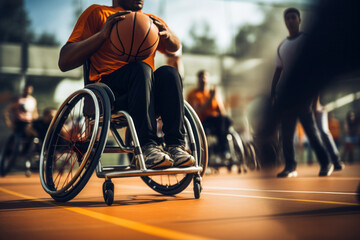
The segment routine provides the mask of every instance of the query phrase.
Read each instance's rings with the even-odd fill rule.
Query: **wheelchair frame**
[[[114,198],[114,185],[111,181],[112,178],[129,177],[141,177],[147,185],[157,192],[167,195],[173,195],[183,191],[193,179],[195,198],[200,198],[201,186],[201,181],[207,167],[208,153],[206,137],[200,121],[195,112],[186,101],[184,105],[185,110],[184,123],[187,135],[188,147],[195,159],[195,166],[185,168],[147,169],[145,163],[141,148],[133,121],[130,115],[124,111],[120,111],[115,114],[110,113],[111,106],[115,99],[113,94],[109,87],[102,83],[88,84],[88,64],[84,64],[84,72],[85,88],[77,91],[70,95],[60,107],[47,132],[40,157],[40,177],[43,188],[56,201],[65,202],[71,200],[81,191],[88,181],[96,166],[96,176],[105,179],[103,186],[103,196],[107,205],[112,205]],[[56,148],[58,140],[62,134],[60,126],[65,126],[68,118],[82,95],[84,99],[92,100],[92,115],[85,118],[81,128],[86,128],[86,139],[91,139],[85,142],[69,140],[72,145],[72,151],[69,158],[63,162],[64,167],[67,160],[72,162],[70,172],[78,161],[78,169],[74,176],[71,172],[71,179],[67,180],[69,173],[62,186],[58,189],[57,177],[63,174],[65,168],[60,169],[55,179],[53,175],[59,160],[64,153],[59,152],[60,158],[56,154]],[[129,165],[104,166],[100,160],[102,153],[110,153],[133,154],[139,168],[134,169]],[[176,175],[184,174],[183,178],[174,185],[164,185],[153,180],[149,176]],[[117,130],[124,127],[128,127],[133,145],[125,144]],[[106,146],[109,129],[111,131],[116,142],[117,146]],[[73,153],[79,158],[73,162]],[[82,150],[84,144],[87,150],[84,154]],[[72,119],[74,127],[76,120]],[[82,108],[86,108],[84,103]]]

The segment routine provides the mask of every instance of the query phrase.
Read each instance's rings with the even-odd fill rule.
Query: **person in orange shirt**
[[[114,24],[125,19],[130,12],[141,12],[145,0],[113,0],[111,6],[106,6],[94,4],[87,8],[80,16],[67,42],[60,51],[59,66],[62,71],[67,71],[83,65],[86,61],[90,62],[89,80],[95,82],[101,82],[106,84],[113,90],[115,97],[114,109],[121,109],[127,111],[133,119],[145,159],[146,168],[188,167],[195,163],[194,158],[184,150],[184,102],[182,92],[182,80],[177,70],[169,66],[163,66],[154,71],[154,60],[155,52],[145,60],[130,63],[119,61],[110,48],[110,32]],[[169,56],[176,56],[180,49],[181,45],[179,38],[173,33],[165,22],[155,15],[144,13],[150,17],[159,30],[159,42],[157,50]],[[162,117],[165,140],[167,147],[166,152],[158,143],[156,132],[156,119],[158,115]],[[118,34],[127,34],[125,31]]]
[[[332,136],[336,146],[339,148],[340,144],[340,125],[339,120],[335,118],[334,112],[329,112],[328,117],[328,124],[329,130]]]
[[[223,103],[219,97],[216,93],[216,89],[215,85],[211,90],[209,87],[208,81],[209,73],[204,70],[200,70],[197,75],[198,78],[197,87],[188,93],[187,100],[194,109],[198,115],[207,133],[213,134],[217,137],[219,149],[218,148],[218,152],[225,155],[227,150],[226,147],[226,138],[229,128],[231,124],[231,120],[226,116],[226,112]]]

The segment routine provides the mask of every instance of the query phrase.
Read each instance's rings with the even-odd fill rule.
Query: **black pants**
[[[127,111],[133,119],[137,132],[141,146],[149,144],[157,144],[158,140],[156,133],[157,126],[156,117],[161,116],[163,123],[163,129],[165,141],[167,145],[180,145],[184,144],[184,103],[182,91],[183,89],[182,80],[177,70],[169,66],[165,66],[158,68],[154,73],[150,66],[142,62],[132,62],[108,75],[102,77],[102,82],[106,84],[111,88],[115,95],[115,109]]]
[[[218,150],[220,153],[224,153],[227,149],[227,135],[229,131],[229,128],[231,124],[231,120],[226,116],[216,116],[218,117],[209,116],[209,117],[205,119],[202,123],[206,132],[210,134],[214,134],[216,137],[218,141]]]
[[[325,147],[323,143],[318,129],[316,124],[315,117],[312,111],[311,107],[304,107],[295,114],[290,114],[282,119],[281,124],[282,138],[283,150],[285,161],[285,168],[296,168],[296,165],[294,149],[294,136],[296,128],[296,123],[298,118],[301,123],[312,147],[314,150],[318,160],[321,166],[327,166],[330,162],[329,156]]]

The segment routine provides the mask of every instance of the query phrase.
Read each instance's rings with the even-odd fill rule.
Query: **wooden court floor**
[[[274,177],[276,172],[237,174],[235,170],[229,174],[224,168],[217,174],[206,175],[203,179],[203,190],[200,199],[194,199],[191,185],[183,192],[175,196],[162,196],[148,187],[138,178],[113,179],[115,186],[115,203],[109,207],[104,202],[101,191],[103,179],[99,179],[94,175],[81,193],[72,201],[65,203],[57,203],[42,189],[38,174],[33,174],[29,179],[22,173],[10,175],[0,179],[0,239],[360,239],[360,207],[356,198],[356,190],[360,182],[360,164],[348,166],[341,172],[335,172],[329,177],[318,178],[318,166],[298,166],[298,178],[278,179]]]

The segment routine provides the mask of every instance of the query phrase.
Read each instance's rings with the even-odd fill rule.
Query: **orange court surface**
[[[112,206],[107,206],[104,202],[101,189],[104,180],[97,178],[94,174],[82,192],[69,203],[57,203],[42,189],[38,173],[27,179],[23,173],[13,174],[0,179],[0,239],[202,239],[360,239],[360,206],[357,202],[356,190],[360,182],[360,164],[349,165],[341,172],[335,172],[329,177],[317,177],[319,168],[316,164],[312,166],[299,165],[297,178],[279,179],[274,177],[276,172],[261,175],[258,171],[245,174],[229,173],[223,168],[218,174],[205,175],[203,179],[203,189],[200,199],[194,199],[192,184],[183,192],[175,196],[164,196],[153,191],[139,178],[125,178],[113,179],[115,186],[115,199]]]

